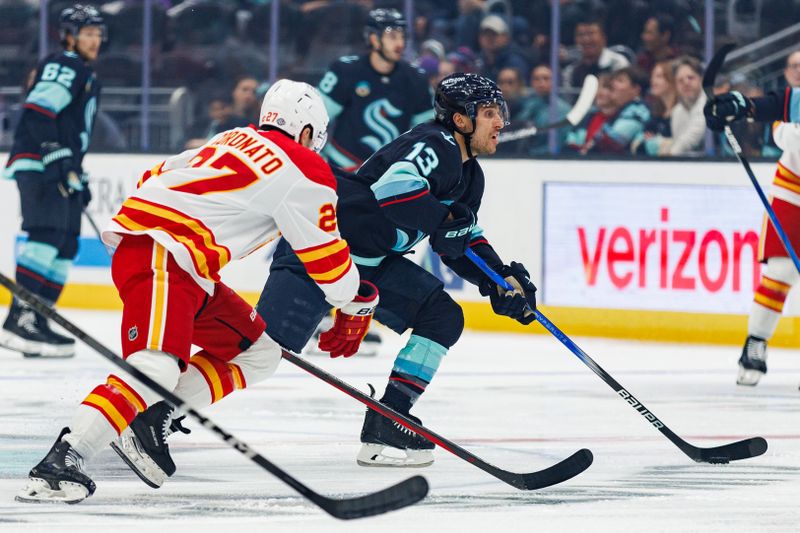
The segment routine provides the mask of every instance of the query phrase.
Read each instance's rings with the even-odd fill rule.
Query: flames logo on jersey
[[[376,151],[380,148],[398,137],[400,133],[398,129],[390,120],[390,118],[397,118],[403,115],[402,111],[391,104],[388,99],[382,98],[368,105],[364,111],[363,117],[365,125],[376,135],[369,135],[361,137],[360,141],[369,146],[372,151]]]

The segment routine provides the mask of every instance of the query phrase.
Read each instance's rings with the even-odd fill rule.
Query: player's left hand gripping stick
[[[720,446],[709,448],[703,448],[697,447],[685,441],[671,430],[636,398],[623,387],[537,309],[533,311],[537,320],[587,366],[604,381],[623,399],[688,456],[696,462],[721,463],[763,455],[767,449],[767,441],[760,437],[751,438]],[[510,284],[490,268],[485,261],[469,248],[465,255],[499,286],[509,290],[513,290]]]

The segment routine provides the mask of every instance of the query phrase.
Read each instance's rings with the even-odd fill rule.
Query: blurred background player
[[[229,262],[246,256],[281,234],[294,247],[329,304],[340,308],[335,329],[325,337],[336,355],[342,348],[341,333],[356,325],[367,326],[379,298],[373,285],[360,282],[346,242],[340,239],[335,223],[336,183],[329,167],[317,153],[325,143],[328,118],[318,93],[308,84],[279,79],[265,95],[258,127],[247,127],[222,132],[202,147],[171,157],[144,174],[136,191],[126,200],[102,237],[106,243],[117,247],[112,262],[112,276],[123,303],[122,354],[130,364],[196,408],[206,406],[233,392],[272,376],[281,358],[281,348],[264,333],[265,323],[239,295],[219,281],[219,270]],[[112,375],[87,396],[44,459],[31,470],[29,483],[16,497],[21,502],[49,501],[75,503],[93,494],[96,486],[83,470],[83,464],[122,433],[136,416],[150,407],[143,421],[148,430],[145,438],[163,442],[173,409],[136,380]],[[148,465],[141,462],[135,435],[130,432],[117,449],[138,473]],[[190,357],[192,344],[202,349]]]
[[[767,343],[774,333],[782,313],[785,301],[791,289],[800,278],[797,269],[765,214],[759,251],[761,261],[766,263],[767,267],[756,290],[748,322],[748,333],[739,362],[738,385],[755,386],[766,371]],[[771,193],[771,206],[788,236],[794,251],[800,250],[800,124],[795,124],[776,122],[773,127],[773,137],[778,147],[784,150],[777,167]]]
[[[50,304],[57,302],[67,278],[68,270],[78,250],[82,211],[92,199],[87,180],[82,171],[82,161],[88,149],[100,95],[100,86],[90,65],[97,57],[106,34],[103,18],[93,6],[76,4],[63,10],[60,15],[59,29],[63,51],[46,57],[37,67],[34,83],[25,100],[23,115],[16,129],[13,147],[3,173],[5,177],[16,180],[20,194],[22,221],[22,229],[29,235],[17,258],[16,279],[18,283]],[[30,355],[57,357],[74,356],[74,339],[59,334],[51,330],[47,320],[15,297],[0,333],[0,345]]]
[[[432,96],[424,73],[403,60],[407,22],[396,9],[374,9],[369,14],[364,36],[371,52],[361,56],[345,56],[336,61],[324,75],[318,86],[333,124],[331,138],[323,153],[331,164],[348,171],[354,171],[378,149],[412,127],[433,118]]]
[[[484,174],[475,157],[496,153],[499,132],[508,122],[505,98],[492,80],[475,74],[454,74],[440,81],[435,98],[436,120],[413,128],[379,150],[353,175],[340,175],[338,181],[338,226],[350,246],[362,279],[374,283],[382,295],[375,319],[399,334],[412,330],[407,344],[398,352],[381,402],[416,420],[408,413],[433,378],[450,347],[458,341],[464,326],[463,310],[445,291],[442,281],[403,255],[428,236],[432,249],[458,275],[479,287],[482,295],[489,296],[495,312],[529,324],[535,318],[525,305],[535,306],[535,288],[522,264],[504,265],[475,222],[484,191]],[[303,267],[303,253],[295,253],[285,240],[278,242],[268,278],[256,309],[266,322],[268,335],[290,351],[300,351],[330,306]],[[433,463],[432,443],[370,409],[366,415],[361,435],[362,446],[357,459],[362,466],[425,466]],[[517,288],[516,292],[501,290],[463,255],[468,246]]]

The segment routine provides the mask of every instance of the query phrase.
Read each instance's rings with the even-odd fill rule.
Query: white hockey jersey
[[[102,236],[107,245],[116,246],[125,234],[147,234],[166,248],[182,268],[209,294],[213,294],[215,282],[219,282],[219,270],[232,260],[246,256],[282,234],[305,266],[310,276],[320,286],[331,306],[340,307],[355,297],[359,283],[358,271],[352,264],[348,245],[339,235],[336,216],[336,181],[329,167],[320,156],[276,131],[264,132],[249,126],[220,133],[203,146],[169,158],[144,174],[135,193],[126,200]]]
[[[783,153],[779,159],[771,193],[775,198],[779,198],[796,206],[800,206],[800,123],[776,122],[773,125],[773,137],[777,146],[782,149]]]

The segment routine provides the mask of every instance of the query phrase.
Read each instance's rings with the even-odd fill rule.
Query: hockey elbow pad
[[[353,355],[358,351],[361,342],[369,329],[372,317],[379,301],[378,289],[375,285],[367,281],[361,280],[358,293],[351,302],[336,310],[333,325],[331,329],[320,334],[318,346],[321,351],[329,352],[331,357],[335,358],[340,356],[349,357]]]
[[[452,258],[457,258],[464,255],[471,239],[471,233],[476,223],[475,215],[467,205],[462,203],[454,203],[449,206],[450,214],[430,236],[429,241],[431,247],[437,254]]]

